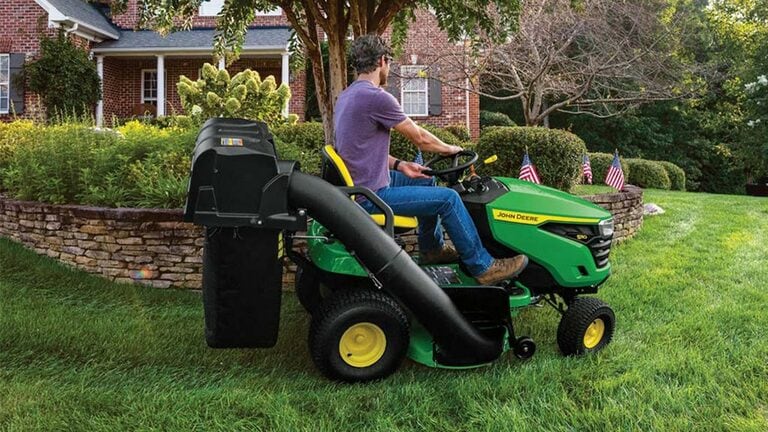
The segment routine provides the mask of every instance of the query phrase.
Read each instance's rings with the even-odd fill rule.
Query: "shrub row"
[[[0,124],[0,189],[17,198],[61,204],[70,203],[110,206],[177,208],[182,206],[185,200],[191,154],[198,128],[159,127],[133,121],[112,131],[95,129],[83,124],[37,125],[27,121]],[[580,180],[582,155],[587,151],[582,139],[566,131],[540,128],[518,127],[493,127],[485,131],[475,149],[483,159],[495,155],[499,156],[496,163],[479,168],[480,174],[510,177],[518,177],[521,162],[526,148],[544,184],[568,191]],[[316,175],[320,173],[321,149],[325,141],[322,125],[318,123],[303,123],[278,127],[273,131],[278,154],[281,158],[299,160],[303,171]],[[622,164],[627,182],[643,187],[685,190],[685,172],[674,164],[636,159],[624,159]],[[414,160],[417,148],[398,132],[392,132],[391,154],[404,160]],[[601,182],[613,158],[609,153],[590,153],[595,182]],[[447,130],[427,125],[426,129],[447,143],[467,147],[473,145]],[[425,154],[423,159],[428,160],[433,155]]]
[[[481,129],[492,126],[499,126],[510,127],[516,125],[514,121],[507,115],[503,113],[490,111],[480,110],[480,125]]]
[[[671,162],[661,161],[653,161],[636,158],[620,159],[626,182],[643,188],[668,189],[685,191],[686,177],[684,170]],[[608,153],[589,153],[592,171],[596,182],[600,182],[604,179],[613,159],[613,155]]]
[[[527,149],[532,162],[535,166],[543,184],[563,190],[568,191],[578,183],[581,171],[581,161],[586,151],[586,147],[583,141],[575,135],[567,131],[533,127],[494,127],[484,132],[481,136],[477,146],[477,152],[481,155],[481,160],[494,155],[498,155],[498,161],[482,169],[483,174],[518,178],[523,157]]]

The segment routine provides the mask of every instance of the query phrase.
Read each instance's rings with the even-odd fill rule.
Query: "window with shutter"
[[[429,113],[429,96],[428,79],[426,75],[424,66],[410,65],[405,65],[401,67],[401,103],[404,113],[409,116],[427,116]]]
[[[10,107],[10,54],[0,54],[0,114],[5,114],[9,113]]]

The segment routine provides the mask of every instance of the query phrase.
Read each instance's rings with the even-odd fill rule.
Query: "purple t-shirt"
[[[389,93],[366,80],[357,80],[342,92],[337,101],[334,114],[335,140],[335,149],[344,161],[356,186],[361,186],[376,191],[389,185],[388,159],[390,140],[389,130],[407,118],[397,100]]]

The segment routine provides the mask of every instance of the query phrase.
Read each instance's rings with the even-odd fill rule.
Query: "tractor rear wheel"
[[[557,340],[559,348],[564,355],[579,355],[592,352],[597,352],[610,342],[614,333],[616,320],[613,310],[604,302],[596,298],[577,298],[572,301],[560,320],[557,333]]]
[[[369,289],[353,289],[334,292],[329,298],[325,299],[321,307],[312,318],[309,336],[309,347],[313,361],[323,375],[331,379],[350,382],[363,382],[383,378],[393,373],[399,366],[405,357],[409,343],[409,324],[405,312],[393,299],[382,292]]]

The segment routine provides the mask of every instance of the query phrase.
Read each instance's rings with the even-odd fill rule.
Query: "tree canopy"
[[[519,11],[519,0],[226,0],[217,21],[216,50],[221,54],[229,51],[236,56],[244,40],[248,25],[254,20],[256,12],[281,7],[295,32],[297,40],[311,63],[314,80],[327,140],[331,141],[333,134],[333,108],[335,100],[346,86],[346,48],[350,31],[354,37],[370,33],[383,34],[388,27],[393,24],[393,38],[396,42],[402,39],[415,8],[428,8],[434,13],[441,28],[454,40],[470,35],[483,34],[495,40],[502,39],[516,28]],[[141,0],[140,25],[167,32],[179,29],[189,28],[203,0]],[[327,35],[330,71],[326,80],[321,50],[322,32]],[[112,0],[117,10],[124,9],[129,0]]]

